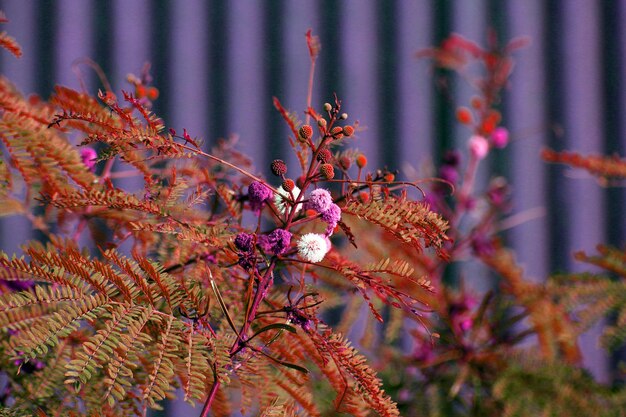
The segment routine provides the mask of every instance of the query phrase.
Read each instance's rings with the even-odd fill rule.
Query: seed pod
[[[307,140],[311,138],[313,134],[313,130],[311,126],[309,125],[303,125],[299,130],[299,134],[301,138]]]
[[[472,123],[472,115],[469,109],[465,107],[461,107],[457,110],[456,115],[457,119],[460,123],[464,124],[468,124]]]
[[[336,139],[341,139],[343,136],[343,128],[338,126],[336,127],[334,127],[331,131],[332,136]]]
[[[319,151],[316,158],[319,162],[325,163],[329,162],[331,160],[332,156],[331,152],[326,148],[324,148]]]
[[[295,182],[291,179],[288,178],[284,180],[282,184],[282,188],[288,192],[292,191],[293,190],[295,186]]]
[[[345,156],[342,156],[339,160],[339,166],[345,170],[348,170],[350,167],[352,162],[349,157]]]
[[[343,134],[347,137],[349,137],[353,135],[354,133],[354,127],[348,125],[343,127]]]
[[[356,163],[359,168],[364,168],[367,164],[367,159],[365,155],[361,154],[359,154],[356,158]]]
[[[334,178],[334,169],[332,165],[327,163],[325,163],[320,166],[320,171],[322,174],[326,179],[330,179]]]
[[[274,175],[279,176],[285,175],[287,171],[287,167],[285,163],[285,162],[279,159],[275,159],[271,164],[271,170]]]

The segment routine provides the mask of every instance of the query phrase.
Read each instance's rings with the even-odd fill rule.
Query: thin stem
[[[278,193],[278,190],[260,178],[243,169],[220,158],[185,144],[178,144],[182,148],[188,150],[197,154],[208,158],[221,164],[237,171],[245,176],[254,180],[262,183],[269,188],[275,193]]]
[[[208,417],[210,409],[218,391],[221,385],[217,375],[217,370],[214,366],[213,372],[214,370],[214,382],[208,395],[207,399],[201,412],[200,417]]]

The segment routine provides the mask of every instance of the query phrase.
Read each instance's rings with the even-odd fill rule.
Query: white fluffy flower
[[[315,263],[322,261],[327,252],[330,250],[330,242],[324,235],[313,233],[309,233],[302,236],[297,243],[298,255],[304,260]]]
[[[277,190],[279,194],[274,194],[274,203],[277,209],[280,214],[284,214],[288,207],[290,206],[289,201],[291,198],[290,193],[284,189],[281,185]],[[300,194],[301,190],[295,185],[291,193],[296,200]],[[303,203],[299,203],[296,207],[296,213],[302,209]]]

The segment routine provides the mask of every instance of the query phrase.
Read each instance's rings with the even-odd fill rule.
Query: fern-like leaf
[[[542,158],[548,162],[565,164],[575,168],[580,168],[585,170],[595,176],[608,179],[615,178],[626,178],[626,160],[617,156],[583,155],[579,153],[566,151],[558,152],[548,149],[542,151]]]
[[[383,201],[375,201],[365,204],[352,200],[341,209],[343,213],[349,214],[380,226],[396,238],[405,243],[411,245],[420,251],[425,247],[433,247],[441,256],[445,256],[442,245],[449,239],[445,233],[448,228],[447,222],[438,214],[429,210],[428,204],[390,197]]]

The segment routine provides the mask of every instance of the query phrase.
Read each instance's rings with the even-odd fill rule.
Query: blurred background
[[[132,89],[125,81],[128,72],[139,75],[144,64],[150,61],[154,83],[161,91],[153,109],[173,128],[204,139],[208,149],[217,138],[238,135],[240,150],[254,157],[257,174],[269,175],[268,162],[276,158],[290,160],[287,128],[271,104],[273,95],[304,120],[309,62],[304,33],[310,28],[320,38],[322,49],[317,65],[313,104],[318,109],[337,92],[351,121],[358,120],[364,129],[353,144],[367,154],[371,165],[399,169],[406,178],[438,164],[443,151],[457,147],[465,153],[470,130],[454,121],[455,106],[468,104],[473,91],[466,83],[453,83],[446,95],[437,90],[430,61],[416,58],[416,51],[435,45],[454,31],[484,46],[488,29],[493,29],[503,43],[517,36],[529,36],[531,44],[515,53],[516,67],[502,103],[503,123],[512,134],[508,148],[491,152],[479,176],[484,187],[491,174],[508,176],[513,188],[513,213],[529,219],[505,233],[530,278],[542,282],[550,272],[584,270],[570,256],[575,249],[592,251],[598,241],[623,246],[626,233],[626,192],[624,187],[604,188],[589,176],[541,162],[539,154],[543,147],[582,152],[626,155],[626,32],[626,0],[283,0],[55,0],[1,0],[0,7],[11,21],[2,27],[22,45],[25,54],[19,61],[5,52],[0,53],[0,73],[14,81],[22,92],[47,97],[57,83],[81,89],[77,68],[91,93],[103,87],[92,70],[75,62],[88,57],[102,66],[115,92]],[[601,380],[609,379],[613,361],[596,349],[597,329],[584,336],[585,365]],[[29,232],[29,225],[7,218],[0,225],[0,248],[12,253]],[[464,272],[466,282],[483,286],[485,271],[471,266]],[[163,415],[187,415],[186,405],[170,404]]]

